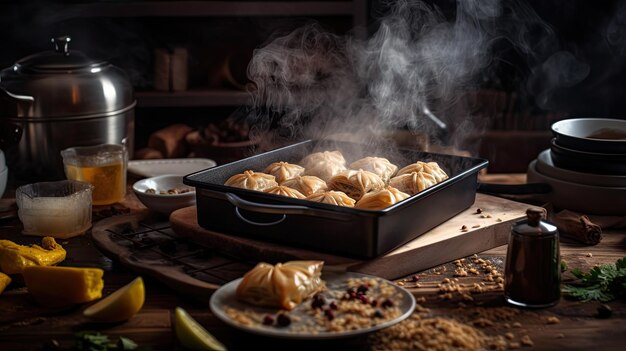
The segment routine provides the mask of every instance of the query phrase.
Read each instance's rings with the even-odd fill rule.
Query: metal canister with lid
[[[66,36],[52,39],[54,50],[46,51],[25,57],[0,72],[0,148],[5,151],[7,162],[13,176],[21,181],[55,180],[64,178],[63,166],[60,151],[69,147],[105,144],[124,144],[131,153],[133,149],[134,119],[134,100],[132,86],[125,73],[117,67],[105,61],[91,59],[81,52],[70,49],[71,38]]]
[[[560,299],[560,263],[559,236],[557,227],[544,221],[546,211],[542,208],[531,208],[527,210],[527,218],[514,224],[509,240],[506,260],[504,293],[506,301],[511,304],[522,307],[539,308],[549,307],[557,304]]]

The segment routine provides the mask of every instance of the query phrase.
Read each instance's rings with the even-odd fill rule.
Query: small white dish
[[[143,179],[133,184],[133,190],[140,201],[148,208],[156,212],[168,215],[172,212],[178,209],[195,205],[196,199],[195,188],[188,186],[183,183],[183,176],[175,174],[164,175]],[[186,189],[190,189],[188,192],[168,194],[167,192],[175,189],[179,190]],[[150,192],[153,188],[154,193]]]
[[[216,162],[210,159],[202,158],[179,158],[177,159],[160,159],[138,160],[132,160],[128,162],[128,171],[139,176],[152,177],[169,174],[178,175],[182,176],[217,166]]]

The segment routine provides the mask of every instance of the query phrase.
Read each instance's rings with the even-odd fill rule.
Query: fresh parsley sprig
[[[585,273],[581,270],[577,268],[570,270],[576,278],[580,279],[580,283],[575,285],[564,285],[562,291],[563,293],[572,298],[585,301],[594,300],[606,302],[616,299],[626,299],[626,257],[617,260],[615,264],[608,264],[595,267],[591,269],[589,273]]]

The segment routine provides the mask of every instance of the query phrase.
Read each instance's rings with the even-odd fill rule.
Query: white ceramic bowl
[[[168,215],[172,212],[178,209],[195,205],[196,199],[195,188],[185,185],[182,181],[183,176],[177,175],[163,175],[140,180],[133,184],[133,190],[140,201],[148,208],[156,212]],[[191,189],[191,191],[178,194],[172,194],[162,193],[172,189]],[[149,192],[150,189],[155,189],[154,193]]]

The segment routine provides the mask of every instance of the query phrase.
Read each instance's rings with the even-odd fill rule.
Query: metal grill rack
[[[144,272],[148,269],[148,274],[167,283],[173,288],[177,288],[176,280],[184,278],[188,279],[185,275],[203,282],[219,286],[240,277],[255,266],[255,262],[246,261],[227,254],[218,252],[209,246],[194,242],[175,233],[168,222],[150,222],[147,218],[140,221],[129,218],[129,221],[107,227],[102,230],[94,230],[93,235],[97,245],[107,251],[113,251],[118,255],[122,252],[127,254],[128,259],[122,260],[122,264],[135,268],[140,264]],[[108,236],[108,242],[114,244],[104,247],[98,242],[102,240],[102,234]]]

